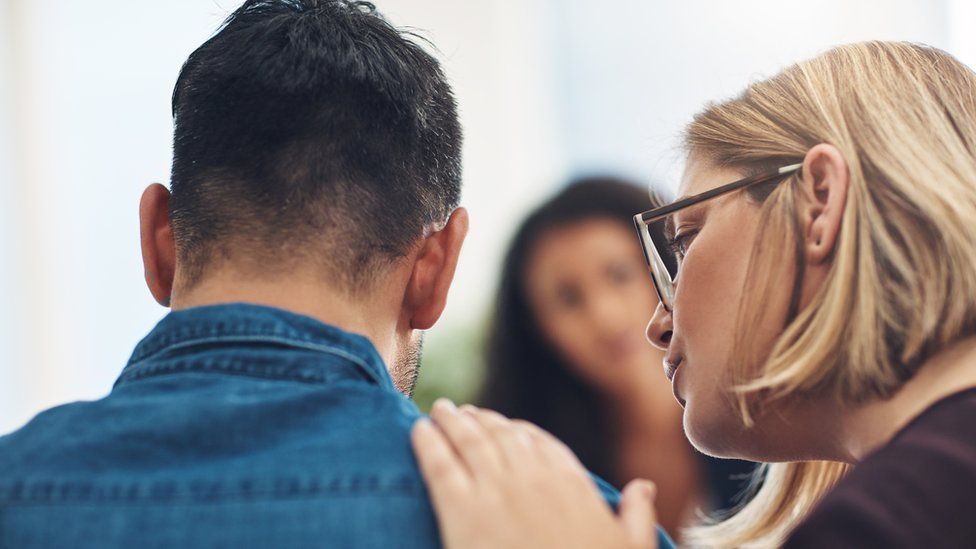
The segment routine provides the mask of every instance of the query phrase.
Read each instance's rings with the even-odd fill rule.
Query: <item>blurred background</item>
[[[445,316],[428,337],[417,400],[424,409],[434,396],[447,395],[464,402],[474,395],[483,371],[482,344],[503,251],[520,217],[572,177],[598,173],[622,175],[671,193],[682,166],[676,143],[681,128],[705,102],[730,96],[752,81],[834,44],[869,39],[893,39],[923,42],[945,49],[972,66],[976,63],[976,7],[962,0],[821,0],[816,3],[775,0],[704,1],[620,0],[609,4],[587,0],[376,0],[377,7],[395,23],[413,27],[432,40],[454,86],[466,134],[464,203],[471,211],[472,227]],[[73,400],[98,398],[107,393],[135,344],[167,312],[154,303],[144,287],[138,241],[137,202],[147,183],[168,181],[171,145],[170,94],[181,64],[191,51],[209,36],[238,2],[227,0],[0,0],[0,434],[10,431],[46,407]]]

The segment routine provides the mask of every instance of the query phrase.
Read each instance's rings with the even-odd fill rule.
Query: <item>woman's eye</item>
[[[622,284],[630,281],[639,270],[632,265],[622,264],[617,264],[610,267],[608,270],[609,277],[612,282],[616,284]]]
[[[573,308],[579,305],[583,301],[579,291],[574,288],[562,287],[557,290],[557,299],[561,306],[565,308]]]
[[[693,231],[688,231],[678,234],[669,241],[669,246],[672,252],[679,261],[683,259],[694,237],[699,232],[695,230]]]

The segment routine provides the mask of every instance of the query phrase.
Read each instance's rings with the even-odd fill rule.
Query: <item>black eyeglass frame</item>
[[[756,174],[674,202],[636,215],[633,219],[655,289],[662,304],[667,311],[672,311],[674,290],[674,282],[661,255],[650,234],[649,224],[678,211],[749,186],[766,182],[797,172],[802,168],[802,163],[784,166],[772,171]]]

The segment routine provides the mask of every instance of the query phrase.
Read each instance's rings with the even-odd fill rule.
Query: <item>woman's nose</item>
[[[658,303],[654,313],[647,327],[646,336],[649,342],[655,347],[663,351],[667,350],[673,333],[672,320],[672,314],[664,308],[663,304]]]
[[[623,331],[633,328],[633,316],[628,315],[629,298],[632,302],[632,296],[624,292],[614,291],[605,291],[601,293],[594,293],[588,300],[586,313],[592,329],[596,333],[612,337],[617,336]]]

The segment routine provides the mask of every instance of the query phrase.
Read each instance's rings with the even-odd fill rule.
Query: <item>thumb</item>
[[[636,479],[627,484],[622,493],[619,511],[620,521],[630,542],[639,547],[657,547],[657,539],[656,532],[657,520],[654,505],[654,501],[656,494],[656,487],[651,481]]]

